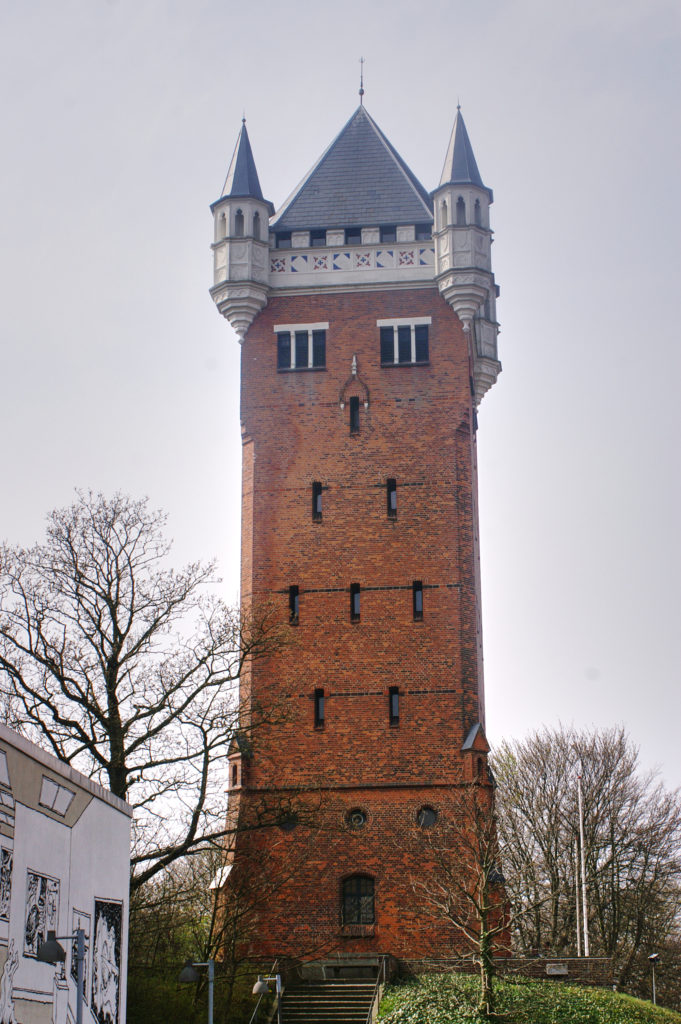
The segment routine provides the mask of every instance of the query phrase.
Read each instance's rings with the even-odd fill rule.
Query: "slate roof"
[[[440,182],[440,187],[449,184],[472,184],[481,188],[485,188],[480,175],[462,114],[458,108],[452,132]]]
[[[432,202],[429,195],[372,119],[364,106],[360,106],[300,184],[289,197],[277,213],[271,226],[275,230],[299,230],[423,223],[432,222]]]
[[[244,118],[238,137],[236,145],[221,194],[221,198],[230,197],[249,197],[258,199],[265,202],[261,189]]]

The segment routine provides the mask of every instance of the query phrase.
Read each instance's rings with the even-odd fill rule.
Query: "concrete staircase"
[[[282,1001],[282,1024],[366,1024],[372,1007],[376,985],[375,981],[347,980],[301,982],[285,989]]]

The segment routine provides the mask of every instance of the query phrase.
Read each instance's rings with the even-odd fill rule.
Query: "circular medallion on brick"
[[[346,819],[347,824],[352,828],[363,828],[367,821],[367,812],[359,808],[355,808],[347,812]]]
[[[427,805],[420,808],[416,816],[417,823],[422,828],[430,828],[434,826],[438,818],[438,812],[433,808]]]

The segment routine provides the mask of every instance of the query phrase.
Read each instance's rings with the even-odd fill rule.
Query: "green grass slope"
[[[511,981],[495,980],[498,1020],[504,1024],[681,1024],[681,1014],[654,1006],[650,1003],[607,990],[570,985],[554,982],[540,982],[517,979]],[[425,975],[387,988],[379,1010],[380,1024],[483,1024],[485,1018],[480,1017],[476,1009],[479,988],[475,977],[458,974]]]

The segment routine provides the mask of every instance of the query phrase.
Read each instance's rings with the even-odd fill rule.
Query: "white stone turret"
[[[498,293],[491,267],[491,247],[492,235],[489,224],[489,207],[493,199],[492,191],[485,187],[480,176],[462,116],[458,109],[439,188],[433,192],[434,212],[435,274],[440,292],[458,315],[468,335],[471,348],[476,404],[495,381],[501,369],[497,354],[497,325],[495,303]]]
[[[269,292],[269,219],[274,211],[273,205],[263,198],[244,119],[221,196],[211,207],[214,218],[214,283],[210,291],[220,313],[227,318],[241,340],[256,315],[267,304]]]

